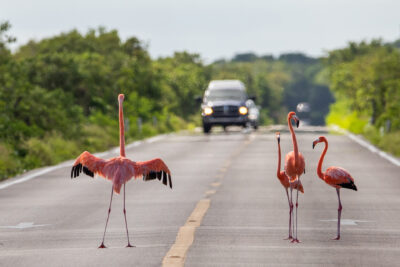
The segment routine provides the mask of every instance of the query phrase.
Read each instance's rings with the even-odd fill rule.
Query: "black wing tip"
[[[162,181],[162,182],[166,187],[168,185],[167,176],[167,174],[166,176],[164,172],[163,171],[164,174],[162,178],[163,178]]]
[[[169,183],[169,185],[172,190],[172,183],[171,176],[170,174],[163,171],[155,172],[157,171],[150,171],[149,173],[143,176],[143,180],[146,181],[154,180],[157,179],[163,183],[167,187]]]
[[[72,167],[71,172],[71,179],[74,178],[76,178],[82,170],[82,164],[80,163]]]
[[[92,177],[93,178],[94,177],[94,173],[91,171],[85,166],[83,168],[83,172],[87,175]]]
[[[71,179],[74,178],[78,177],[81,172],[83,172],[87,175],[93,177],[94,177],[94,173],[85,166],[84,166],[80,163],[72,167],[71,172]]]
[[[340,187],[350,189],[355,191],[359,191],[358,190],[355,184],[353,183],[341,183],[343,184],[338,184]]]
[[[150,171],[148,174],[144,175],[143,179],[144,181],[148,181],[156,179],[158,177],[158,173],[153,171]]]

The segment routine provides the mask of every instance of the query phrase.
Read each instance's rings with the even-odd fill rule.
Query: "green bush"
[[[378,146],[382,149],[396,156],[400,157],[400,131],[395,131],[397,132],[392,132],[385,135],[384,136],[379,142]]]
[[[350,111],[348,108],[348,103],[344,101],[340,101],[335,103],[330,106],[330,112],[326,118],[326,123],[329,125],[335,124],[354,133],[359,134],[363,133],[364,129],[368,122],[366,118],[362,116],[355,111]]]
[[[12,151],[12,150],[9,146],[0,143],[0,180],[4,179],[19,172],[20,170],[20,163],[18,159],[19,158],[14,157]]]
[[[27,154],[25,158],[24,159],[24,166],[28,169],[36,168],[42,166],[51,165],[55,163],[55,161],[53,157],[53,152],[51,149],[51,147],[48,142],[35,137],[36,138],[31,138],[25,142],[24,146],[27,152]]]
[[[83,135],[79,143],[80,148],[82,151],[86,150],[92,152],[103,151],[108,149],[119,144],[119,140],[118,136],[119,132],[118,130],[118,126],[114,127],[107,125],[102,126],[94,124],[88,124],[84,126]],[[115,130],[116,134],[112,132]]]

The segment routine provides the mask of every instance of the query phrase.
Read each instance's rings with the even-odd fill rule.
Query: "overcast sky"
[[[372,38],[382,38],[386,41],[392,41],[400,37],[400,0],[394,0],[249,0],[245,1],[225,0],[201,0],[197,1],[187,0],[116,0],[110,1],[94,0],[0,0],[0,21],[8,20],[12,24],[11,35],[17,37],[17,45],[25,44],[29,39],[40,40],[75,28],[84,33],[90,28],[104,26],[108,29],[117,29],[122,39],[135,36],[149,44],[149,52],[153,58],[170,55],[175,51],[185,50],[201,54],[203,59],[210,61],[221,58],[231,58],[235,53],[252,51],[260,55],[300,51],[312,56],[321,56],[328,50],[343,47],[350,41],[370,40]]]

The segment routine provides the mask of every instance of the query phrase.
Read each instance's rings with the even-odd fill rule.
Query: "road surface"
[[[163,266],[178,266],[184,262],[186,266],[286,266],[290,265],[343,266],[398,266],[400,259],[400,168],[356,143],[346,136],[329,134],[321,131],[297,131],[299,148],[306,160],[306,174],[301,177],[306,193],[299,197],[299,238],[303,243],[293,244],[283,239],[287,237],[288,207],[285,192],[276,177],[277,155],[277,146],[273,129],[263,128],[256,132],[236,130],[207,134],[174,134],[144,142],[127,150],[127,157],[139,161],[160,157],[167,163],[173,174],[173,191],[156,181],[145,182],[141,180],[131,181],[127,184],[127,216],[131,241],[136,248],[124,248],[127,243],[122,210],[122,195],[115,195],[105,242],[107,249],[99,249],[108,208],[111,184],[103,179],[83,175],[71,181],[69,164],[47,171],[33,179],[0,189],[0,266]],[[345,167],[354,176],[359,192],[342,189],[342,238],[339,242],[330,239],[336,235],[337,199],[336,192],[317,177],[315,168],[324,144],[312,149],[312,141],[322,134],[326,135],[330,144],[323,169],[333,165]],[[282,155],[292,150],[290,134],[286,131],[281,134]],[[114,150],[103,157],[108,158],[116,155]],[[24,175],[31,175],[42,170],[37,170]]]

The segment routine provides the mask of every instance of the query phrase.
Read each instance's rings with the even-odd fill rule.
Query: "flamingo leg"
[[[291,199],[289,197],[288,190],[286,187],[286,192],[288,200],[289,206],[289,234],[288,238],[284,239],[287,240],[293,239],[292,238],[291,225],[292,225],[291,221],[291,217],[293,208],[293,204],[291,203]]]
[[[129,236],[127,224],[126,214],[125,203],[125,185],[127,184],[124,184],[124,202],[123,200],[124,207],[123,211],[125,219],[126,230],[128,242],[128,245],[125,247],[135,247],[131,245],[129,241]]]
[[[338,208],[338,215],[337,232],[337,237],[333,239],[335,240],[339,240],[340,238],[340,225],[341,215],[342,207],[340,197],[340,190],[338,187],[336,190],[337,192],[339,205]]]
[[[298,218],[297,220],[298,216],[298,193],[299,191],[297,187],[296,192],[296,210],[295,223],[295,227],[294,240],[293,238],[292,242],[300,243],[300,242],[297,237],[297,230],[298,224],[297,226]],[[300,177],[297,177],[298,184],[300,184]]]
[[[294,216],[293,201],[293,188],[291,184],[290,200],[291,204],[291,218],[295,219],[294,218],[293,214]],[[292,240],[293,240],[295,228],[294,221],[291,221],[292,229]]]
[[[299,239],[297,239],[297,217],[298,209],[297,209],[299,206],[299,189],[297,189],[296,192],[296,236],[294,241],[297,243],[300,243]]]
[[[112,188],[110,202],[109,208],[108,210],[108,214],[107,218],[104,232],[103,237],[103,239],[101,245],[100,244],[99,248],[106,248],[106,246],[104,244],[105,235],[107,227],[110,214],[111,210],[112,199],[113,195],[113,186]]]

